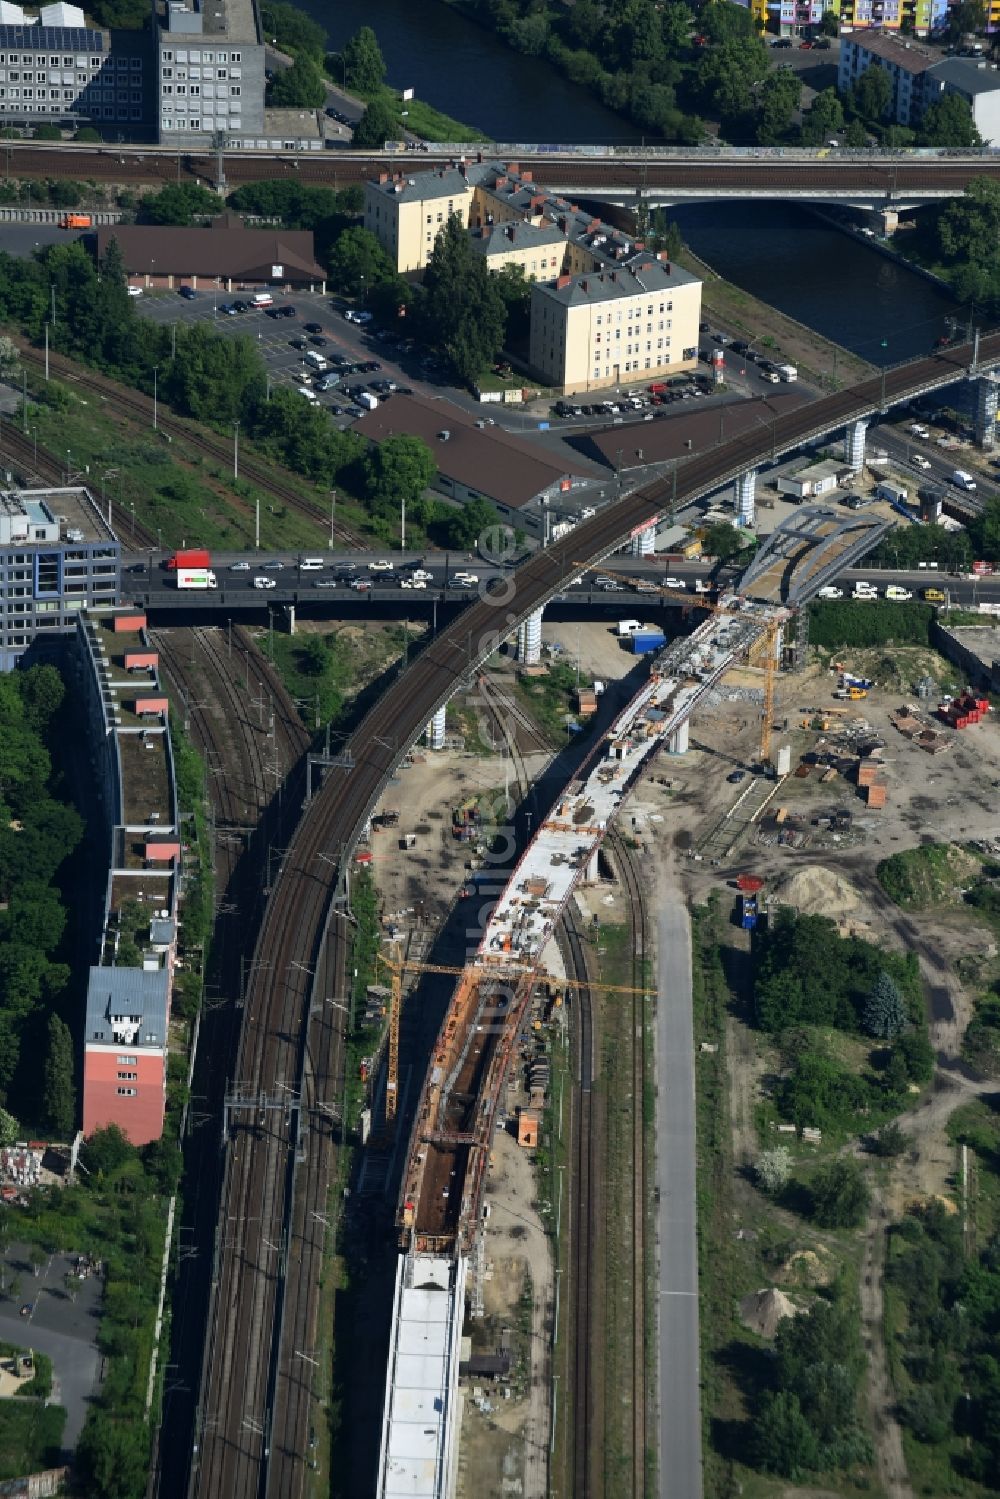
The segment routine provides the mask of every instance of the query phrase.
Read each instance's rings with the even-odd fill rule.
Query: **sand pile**
[[[859,897],[849,882],[839,874],[822,866],[810,865],[798,870],[778,883],[774,891],[776,900],[793,907],[803,915],[825,915],[836,921],[847,919],[857,912],[860,904]]]
[[[795,1315],[798,1309],[785,1293],[775,1288],[766,1288],[743,1297],[740,1303],[740,1315],[743,1322],[750,1330],[765,1338],[774,1338],[781,1320]]]

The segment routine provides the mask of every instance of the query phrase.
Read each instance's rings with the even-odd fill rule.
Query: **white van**
[[[843,590],[834,586],[825,586],[819,589],[818,598],[823,599],[831,600],[843,598]]]
[[[270,308],[274,305],[273,298],[269,292],[261,292],[253,295],[251,304],[254,309]]]
[[[321,571],[325,565],[324,559],[312,557],[302,558],[299,564],[300,571],[306,572]]]
[[[617,632],[618,637],[623,638],[629,637],[636,633],[640,632],[643,628],[640,621],[633,619],[628,620],[620,620],[617,625]]]
[[[972,474],[967,471],[956,469],[951,476],[952,483],[963,490],[970,492],[976,491],[977,486],[976,481]]]
[[[304,386],[295,387],[299,394],[307,400],[310,404],[315,405],[319,404],[318,398],[316,394],[310,387]]]
[[[328,361],[323,355],[314,350],[311,350],[303,356],[303,362],[318,373],[328,370]]]

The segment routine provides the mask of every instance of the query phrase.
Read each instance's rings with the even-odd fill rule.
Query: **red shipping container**
[[[754,893],[759,891],[763,888],[764,880],[760,877],[746,874],[737,876],[736,883],[737,887],[741,892]]]

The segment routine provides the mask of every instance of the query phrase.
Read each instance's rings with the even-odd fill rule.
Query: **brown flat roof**
[[[710,449],[722,440],[755,428],[767,429],[772,422],[805,403],[810,397],[796,388],[761,399],[740,400],[721,406],[707,407],[702,403],[687,402],[674,408],[669,416],[649,422],[631,422],[569,439],[573,446],[587,456],[593,457],[613,468],[620,467],[624,471],[636,466],[682,458]]]
[[[111,242],[117,240],[128,274],[192,275],[260,281],[321,280],[326,274],[315,260],[313,232],[269,228],[247,229],[237,215],[224,215],[208,227],[191,228],[167,226],[99,226],[97,231],[98,257],[103,257]]]
[[[396,395],[358,422],[356,430],[377,445],[393,435],[411,435],[421,438],[431,450],[440,474],[506,507],[519,509],[566,477],[594,478],[593,470],[581,463],[567,464],[525,440],[494,427],[477,428],[476,418],[448,402]],[[443,431],[450,433],[447,439],[441,437]]]

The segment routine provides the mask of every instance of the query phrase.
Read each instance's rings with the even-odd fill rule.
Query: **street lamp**
[[[158,430],[158,366],[153,366],[153,383],[154,387],[153,394],[153,426],[154,430]]]
[[[238,479],[238,461],[239,453],[238,438],[240,423],[238,419],[233,422],[234,430],[234,445],[233,468],[233,474],[234,480]],[[258,537],[259,535],[259,520],[258,522]],[[259,546],[259,538],[257,543]]]

